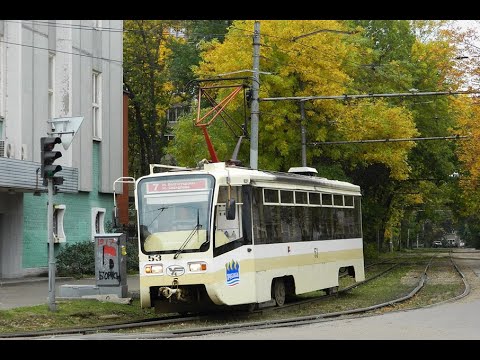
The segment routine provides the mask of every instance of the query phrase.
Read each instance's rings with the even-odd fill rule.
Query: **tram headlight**
[[[207,264],[204,262],[195,262],[191,263],[188,263],[188,267],[190,272],[205,272],[207,269]]]
[[[163,265],[161,264],[150,264],[144,266],[144,272],[147,274],[163,274]]]

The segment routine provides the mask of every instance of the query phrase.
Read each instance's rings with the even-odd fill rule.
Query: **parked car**
[[[434,242],[433,240],[432,247],[436,248],[438,247],[442,247],[443,245],[441,241],[437,240],[435,240]]]

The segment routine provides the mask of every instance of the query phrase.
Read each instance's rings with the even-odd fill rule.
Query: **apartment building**
[[[64,169],[56,175],[65,178],[54,197],[54,224],[53,228],[56,254],[62,246],[82,241],[93,241],[95,234],[105,232],[113,210],[113,182],[123,175],[124,138],[123,133],[123,72],[122,65],[123,43],[123,20],[0,20],[0,278],[11,278],[42,274],[48,271],[47,195],[40,173],[40,138],[50,135],[53,131],[52,120],[60,118],[84,117],[68,149],[57,144],[56,150],[62,151],[62,157],[54,161]]]

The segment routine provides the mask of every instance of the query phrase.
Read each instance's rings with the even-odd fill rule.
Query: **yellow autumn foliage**
[[[352,81],[348,69],[355,65],[369,50],[361,47],[351,39],[361,34],[350,34],[352,29],[347,29],[344,22],[332,20],[260,20],[260,72],[260,82],[259,167],[277,170],[298,164],[300,152],[300,111],[298,102],[289,100],[265,101],[261,99],[321,95],[340,95],[346,93]],[[368,102],[367,106],[347,106],[336,100],[314,100],[306,103],[307,131],[309,140],[313,142],[326,141],[329,132],[327,128],[334,127],[343,140],[360,140],[384,138],[407,138],[417,135],[411,114],[407,108],[393,107],[382,101]],[[254,21],[238,21],[233,22],[223,43],[212,43],[206,48],[196,72],[200,78],[209,78],[221,74],[236,74],[231,76],[250,76],[253,62],[253,49],[252,42]],[[406,159],[408,151],[415,145],[412,141],[385,146],[367,146],[359,153],[354,153],[365,163],[381,162],[391,169],[391,176],[396,179],[405,179],[409,171]],[[313,149],[308,152],[310,157],[322,150]]]

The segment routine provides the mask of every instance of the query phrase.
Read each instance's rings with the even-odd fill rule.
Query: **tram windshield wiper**
[[[199,209],[197,209],[197,223],[188,236],[182,244],[175,254],[173,258],[176,259],[177,259],[178,255],[182,252],[191,239],[197,231],[197,230],[201,228],[202,226],[199,222]]]
[[[169,208],[168,206],[164,206],[153,210],[151,211],[159,211],[157,215],[156,215],[148,225],[147,227],[151,227],[149,226],[161,215],[164,210]]]

